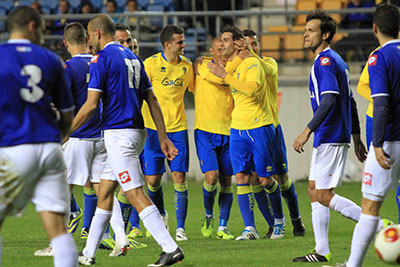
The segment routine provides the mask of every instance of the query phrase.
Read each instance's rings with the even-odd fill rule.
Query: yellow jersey
[[[169,63],[162,52],[161,52],[148,58],[144,62],[145,70],[153,87],[154,92],[160,105],[162,111],[166,129],[167,132],[176,132],[186,130],[187,126],[184,102],[184,95],[187,87],[192,93],[194,90],[194,74],[191,61],[187,57],[180,56],[180,62],[175,64]],[[147,103],[143,102],[142,113],[144,119],[145,127],[156,130],[156,128],[151,116]]]
[[[362,71],[359,82],[357,88],[357,92],[363,97],[369,101],[369,105],[366,113],[367,115],[368,116],[372,118],[373,116],[373,101],[371,97],[370,98],[371,92],[371,90],[369,84],[368,61]],[[370,57],[376,50],[380,49],[380,46],[370,53]]]
[[[267,66],[262,68],[264,69],[266,76],[266,82],[268,87],[267,92],[269,100],[270,98],[270,103],[272,104],[271,108],[273,113],[274,119],[274,125],[276,126],[280,124],[279,120],[278,111],[278,65],[275,59],[274,59],[270,57],[262,57],[263,58],[261,58],[265,64]],[[254,55],[258,57],[256,54]],[[261,65],[264,66],[264,64]]]
[[[195,86],[195,91],[194,95],[195,101],[195,120],[194,129],[197,129],[217,134],[230,135],[231,115],[233,108],[233,100],[229,85],[223,82],[223,80],[210,73],[208,69],[207,64],[213,60],[209,58],[204,58],[201,64],[198,65],[198,71],[200,75],[196,75]]]
[[[232,119],[231,128],[241,130],[252,129],[275,123],[275,120],[273,114],[271,101],[268,95],[268,85],[266,81],[266,75],[260,61],[253,57],[248,57],[241,62],[234,70],[232,74],[228,73],[225,78],[225,80],[230,86],[234,101],[234,108],[232,112]],[[230,62],[227,63],[227,69],[230,69]]]

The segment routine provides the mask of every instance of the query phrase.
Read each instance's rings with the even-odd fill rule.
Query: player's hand
[[[225,70],[224,66],[220,63],[217,63],[209,62],[207,66],[212,74],[216,75],[216,76],[224,79],[226,77],[227,73]]]
[[[197,57],[193,63],[193,67],[195,75],[200,75],[200,73],[198,71],[198,65],[202,64],[203,60],[203,57],[199,56],[201,57]]]
[[[361,138],[359,134],[353,134],[354,149],[356,156],[360,162],[364,162],[366,160],[368,152],[367,151],[365,146],[361,140]]]
[[[250,49],[250,47],[246,39],[245,38],[241,38],[241,39],[234,41],[234,48],[238,50],[245,50],[249,51]]]
[[[311,134],[311,131],[307,126],[306,129],[296,138],[294,142],[293,147],[296,152],[300,153],[304,152],[304,150],[303,148],[306,143],[308,140]]]
[[[178,154],[178,150],[171,141],[167,138],[166,138],[162,140],[161,139],[160,144],[161,150],[165,156],[169,161],[173,160]]]
[[[382,147],[374,147],[374,148],[376,159],[381,167],[385,169],[390,169],[391,167],[390,155],[385,152]]]

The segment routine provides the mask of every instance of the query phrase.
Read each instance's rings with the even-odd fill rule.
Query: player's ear
[[[68,49],[68,43],[64,38],[63,42],[65,47]]]
[[[373,33],[376,34],[378,33],[378,28],[376,24],[374,22],[373,25]]]
[[[38,26],[36,22],[32,20],[32,21],[29,22],[27,26],[28,33],[29,32],[34,32],[36,30],[37,26]]]
[[[322,35],[322,38],[325,42],[330,36],[330,32],[327,32]]]

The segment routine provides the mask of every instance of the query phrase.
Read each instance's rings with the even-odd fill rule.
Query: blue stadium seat
[[[81,0],[68,0],[72,9],[73,12],[75,13],[79,13],[80,11],[81,4]]]
[[[164,6],[164,10],[167,11],[173,11],[174,9],[172,0],[153,0],[155,1],[151,4],[159,5],[163,5]]]
[[[165,10],[164,5],[156,4],[151,4],[147,6],[147,11],[159,11],[164,12]],[[163,19],[161,18],[152,18],[151,21],[152,26],[155,26],[157,28],[162,28],[163,26]]]
[[[41,0],[41,4],[43,8],[44,7],[51,9],[54,12],[56,9],[58,5],[58,1],[50,0]]]
[[[2,0],[4,1],[0,1],[0,8],[2,8],[6,10],[7,12],[11,10],[12,9],[14,4],[13,0]]]
[[[116,0],[117,6],[117,8],[123,11],[125,8],[125,7],[127,0]]]
[[[141,10],[145,10],[149,4],[149,0],[138,0],[137,3],[138,1],[139,9]]]
[[[42,6],[41,8],[44,14],[52,14],[53,11],[50,7],[46,6]]]
[[[4,20],[2,21],[0,21],[0,32],[2,32],[6,30],[6,25]],[[0,8],[0,16],[6,16],[7,10],[4,8]]]
[[[36,0],[19,0],[18,2],[18,6],[29,6]]]
[[[103,5],[103,0],[90,0],[90,1],[92,4],[94,8],[95,9],[99,11],[100,11]]]

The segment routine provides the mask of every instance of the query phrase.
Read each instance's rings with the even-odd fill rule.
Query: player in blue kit
[[[70,132],[74,132],[89,119],[98,106],[101,97],[103,105],[102,118],[105,144],[107,151],[107,160],[101,178],[96,213],[91,225],[87,243],[78,261],[84,265],[93,265],[95,261],[95,254],[103,232],[110,219],[113,202],[114,191],[119,183],[127,198],[138,212],[146,228],[162,247],[163,251],[160,258],[156,263],[148,266],[161,266],[174,264],[184,258],[183,252],[177,245],[165,228],[158,210],[144,193],[143,188],[144,182],[140,167],[139,156],[143,148],[145,135],[143,119],[141,115],[141,107],[144,99],[148,103],[154,120],[156,124],[162,150],[168,159],[172,159],[179,153],[167,137],[161,111],[141,61],[135,54],[115,41],[115,27],[111,18],[107,15],[99,15],[90,20],[88,27],[89,40],[96,54],[91,61],[90,68],[90,79],[88,87],[88,98],[74,119]],[[125,255],[129,246],[129,243],[124,231],[116,233],[116,247],[119,251],[118,255]]]
[[[309,186],[308,190],[312,208],[312,220],[316,245],[314,251],[305,256],[294,258],[293,262],[325,262],[331,259],[328,236],[329,222],[329,209],[333,209],[345,217],[358,222],[361,212],[361,208],[350,200],[335,193],[334,189],[340,185],[351,136],[353,136],[356,155],[361,162],[365,160],[366,150],[360,139],[360,132],[357,108],[349,84],[348,67],[341,57],[328,46],[335,33],[337,25],[333,18],[323,11],[312,11],[307,15],[304,36],[304,47],[310,49],[317,56],[311,70],[309,86],[310,86],[311,103],[314,114],[313,118],[302,133],[295,140],[293,147],[298,153],[304,152],[303,147],[308,140],[312,132],[314,132],[313,152],[310,169]]]
[[[66,83],[63,67],[58,56],[37,45],[41,43],[44,23],[38,12],[29,7],[22,6],[13,10],[7,19],[7,27],[10,33],[10,39],[7,43],[0,46],[0,58],[2,63],[0,67],[0,111],[1,115],[0,130],[0,226],[8,215],[22,212],[26,204],[31,199],[40,215],[54,251],[54,266],[77,266],[77,250],[73,238],[67,231],[65,223],[65,217],[69,208],[69,192],[64,173],[65,168],[61,146],[61,138],[66,135],[71,124],[73,116],[73,103],[70,89]],[[61,118],[57,121],[51,103],[58,109]]]
[[[351,267],[362,266],[366,254],[379,226],[380,221],[379,212],[382,204],[388,192],[397,186],[400,176],[400,76],[400,41],[398,37],[400,16],[397,7],[389,4],[382,4],[377,7],[373,17],[373,31],[382,47],[370,56],[368,62],[369,81],[373,103],[373,131],[372,142],[365,165],[362,183],[362,212],[353,233],[350,258],[346,263],[337,265]]]

